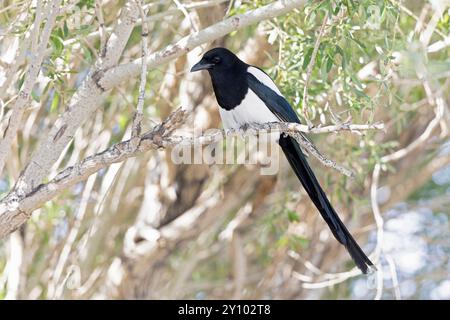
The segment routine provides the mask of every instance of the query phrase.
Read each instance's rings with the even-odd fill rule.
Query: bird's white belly
[[[269,122],[275,122],[280,120],[265,106],[263,101],[249,88],[249,89],[245,97],[242,101],[240,105],[231,110],[226,110],[222,108],[219,108],[220,114],[224,128],[227,129],[236,129],[240,128],[246,124],[261,124]]]

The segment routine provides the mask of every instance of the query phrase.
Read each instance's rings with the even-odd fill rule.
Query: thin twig
[[[398,150],[388,155],[384,156],[379,160],[383,163],[385,163],[398,160],[404,157],[413,151],[427,141],[431,135],[433,131],[439,124],[444,115],[445,105],[445,100],[440,96],[435,99],[436,104],[436,108],[435,113],[436,115],[421,135],[406,147]]]
[[[141,18],[143,22],[142,25],[142,53],[141,74],[139,92],[137,107],[133,119],[132,131],[131,136],[136,137],[140,135],[141,131],[141,127],[143,115],[143,108],[145,97],[145,92],[147,72],[147,66],[146,61],[148,54],[148,34],[149,36],[148,26],[145,21],[146,13],[143,8],[140,0],[136,0],[137,5],[138,5]]]
[[[273,122],[246,127],[238,129],[218,130],[216,132],[196,137],[173,136],[169,138],[171,144],[189,144],[193,145],[200,144],[209,144],[218,142],[227,137],[234,136],[251,136],[260,133],[267,133],[283,132],[291,136],[305,149],[318,159],[324,166],[332,168],[351,178],[354,176],[352,171],[339,165],[339,164],[323,155],[304,135],[298,133],[326,133],[342,131],[359,132],[362,130],[384,129],[384,125],[380,123],[369,125],[361,125],[341,124],[315,128],[296,123],[285,123]]]
[[[99,30],[100,44],[100,48],[99,53],[100,51],[100,57],[103,57],[105,52],[106,38],[106,33],[104,20],[102,6],[102,0],[96,0],[95,3],[95,9],[96,15],[99,25]]]
[[[303,93],[302,105],[304,116],[306,120],[309,127],[313,126],[309,119],[307,108],[308,91],[308,87],[312,72],[315,62],[318,50],[320,45],[321,39],[324,33],[326,24],[328,20],[328,12],[325,16],[317,38],[315,44],[311,58],[311,59],[308,66],[307,71]]]
[[[433,97],[430,86],[427,80],[423,78],[423,84],[429,100],[436,105],[435,112],[435,117],[431,120],[422,134],[415,140],[405,147],[392,153],[382,157],[379,162],[375,165],[373,172],[371,188],[370,192],[371,196],[371,204],[373,213],[377,228],[377,243],[373,255],[375,264],[379,263],[381,256],[383,252],[384,222],[378,203],[378,187],[381,170],[381,165],[389,162],[396,161],[403,158],[407,155],[426,142],[430,137],[435,128],[438,127],[440,122],[444,115],[445,105],[445,101],[439,93],[437,97]],[[378,267],[377,282],[377,292],[375,298],[375,300],[381,299],[383,284],[383,272],[381,266]]]
[[[186,111],[180,108],[175,111],[164,121],[147,132],[137,137],[133,137],[129,140],[118,143],[103,151],[85,159],[79,163],[62,171],[52,180],[48,183],[42,184],[33,189],[28,194],[20,195],[13,192],[0,201],[0,238],[8,234],[19,226],[28,219],[31,212],[47,201],[58,195],[64,190],[77,183],[86,180],[89,176],[114,163],[121,162],[131,157],[134,157],[146,151],[179,145],[192,145],[200,143],[204,144],[219,141],[232,133],[252,133],[253,135],[257,133],[254,129],[245,131],[243,130],[231,130],[227,132],[220,130],[216,132],[193,138],[192,137],[174,136],[172,132],[185,122],[187,115]],[[270,123],[261,125],[261,127],[271,127],[276,128],[277,126],[283,130],[291,124]],[[295,129],[298,124],[293,124]]]
[[[173,1],[176,5],[178,9],[182,12],[185,17],[189,22],[191,26],[191,30],[194,32],[198,32],[198,28],[197,27],[193,21],[191,15],[190,17],[188,10],[187,12],[186,6],[179,2],[181,1],[177,0],[173,0]]]
[[[0,174],[3,170],[3,168],[10,152],[11,146],[16,138],[19,129],[22,122],[22,118],[26,107],[30,99],[32,90],[40,71],[46,48],[53,28],[60,9],[61,0],[54,0],[46,6],[48,9],[46,17],[46,23],[42,32],[41,38],[35,52],[33,52],[31,62],[27,72],[25,80],[13,107],[13,111],[8,121],[8,124],[2,135],[0,143]],[[39,33],[38,25],[34,28],[33,32]],[[41,14],[38,15],[35,21],[39,22]],[[35,40],[37,35],[33,35],[33,43]]]
[[[292,133],[288,134],[296,139],[298,143],[302,146],[320,161],[324,166],[332,168],[340,172],[346,176],[352,178],[354,177],[354,173],[350,170],[338,164],[334,161],[329,159],[320,152],[304,135],[298,133]]]
[[[380,265],[380,257],[383,250],[384,227],[384,223],[378,203],[378,186],[381,168],[381,164],[377,163],[374,168],[372,177],[372,181],[370,190],[371,200],[371,204],[373,213],[377,228],[377,242],[376,247],[373,254],[374,258],[374,263],[378,265],[377,280],[377,289],[376,293],[375,300],[379,300],[381,298],[383,287],[383,275],[382,266]]]
[[[392,3],[396,5],[403,11],[415,20],[418,21],[420,20],[411,10],[406,7],[400,2],[396,0],[390,0]],[[443,33],[438,29],[434,29],[434,33],[435,32],[445,39],[447,36],[447,35]]]
[[[396,300],[401,300],[402,298],[400,289],[398,281],[397,272],[395,262],[393,258],[389,255],[385,255],[386,260],[388,263],[391,275],[391,278],[394,290],[394,293]]]

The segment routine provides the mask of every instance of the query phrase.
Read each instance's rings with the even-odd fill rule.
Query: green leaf
[[[51,84],[50,80],[48,83],[47,81],[47,83],[42,91],[42,95],[45,95],[47,92]]]
[[[366,100],[370,100],[370,97],[368,96],[362,91],[356,88],[353,88],[353,90],[356,94],[357,96]],[[360,106],[359,107],[360,109]]]
[[[361,41],[354,37],[348,37],[353,41],[360,47],[363,52],[367,53],[366,47]]]
[[[122,114],[119,117],[119,126],[123,132],[123,130],[124,130],[128,123],[129,117],[126,116]]]
[[[313,48],[309,48],[304,58],[304,59],[302,67],[303,70],[306,70],[307,66],[308,66],[312,56],[313,50]]]
[[[64,20],[63,31],[64,38],[67,38],[69,34],[69,30],[67,24],[66,20],[65,22]]]
[[[33,99],[34,100],[39,103],[40,101],[40,97],[36,92],[35,90],[32,90],[31,95]]]
[[[308,246],[309,242],[309,240],[305,238],[301,237],[297,235],[292,235],[290,239],[290,244],[292,249],[297,250],[299,250]]]
[[[50,111],[52,113],[53,113],[57,110],[59,103],[60,97],[58,93],[56,91],[55,93],[51,104]]]
[[[64,32],[62,28],[57,28],[55,32],[56,32],[57,36],[59,36],[62,40],[64,37]]]
[[[63,40],[60,36],[52,34],[50,38],[51,43],[54,49],[53,55],[55,56],[59,56],[61,55],[64,48]]]
[[[295,211],[289,210],[287,212],[289,221],[292,222],[299,222],[300,220],[299,216],[298,215]]]
[[[346,60],[344,52],[342,48],[338,45],[336,45],[335,50],[336,48],[336,53],[340,55],[342,59],[342,68],[345,69],[346,65]]]
[[[326,64],[322,64],[322,65],[320,69],[320,73],[322,82],[325,83],[327,80],[328,76],[328,72],[326,70]]]
[[[88,48],[84,46],[83,45],[82,49],[84,56],[84,57],[88,63],[91,63],[93,61],[92,54],[89,48]]]
[[[306,19],[308,20],[304,22],[306,22],[312,25],[313,25],[316,17],[316,15],[315,11],[312,11],[306,18],[305,16],[305,21]]]
[[[22,87],[24,82],[26,73],[24,71],[20,77],[18,81],[18,88],[20,91]]]
[[[337,3],[337,4],[333,12],[333,15],[337,15],[339,12],[341,8],[342,2],[341,2]]]
[[[286,247],[289,243],[289,238],[287,236],[283,236],[279,238],[277,242],[277,247]]]
[[[362,85],[362,84],[357,76],[353,74],[350,75],[352,82],[353,80],[354,85],[355,84],[360,88],[364,87]]]
[[[326,72],[329,73],[334,63],[334,59],[330,56],[327,57],[326,66]]]
[[[87,9],[89,9],[94,8],[95,4],[95,0],[82,0],[78,2],[77,5],[81,10],[85,5]]]

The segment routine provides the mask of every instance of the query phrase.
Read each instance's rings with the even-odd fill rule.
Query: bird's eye
[[[220,57],[216,56],[212,58],[212,62],[216,64],[220,62],[221,61]]]

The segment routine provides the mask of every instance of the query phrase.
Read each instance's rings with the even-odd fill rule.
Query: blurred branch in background
[[[20,91],[12,108],[12,113],[7,121],[7,124],[2,136],[0,143],[0,173],[2,172],[12,144],[15,142],[17,132],[21,123],[23,114],[28,102],[31,98],[31,92],[38,76],[44,57],[44,53],[46,48],[57,16],[60,8],[61,0],[56,0],[51,3],[48,3],[45,8],[46,14],[46,23],[40,36],[40,31],[42,4],[41,0],[37,2],[36,15],[33,27],[33,31],[31,43],[31,52],[32,60],[27,71],[26,79],[24,80],[23,87]],[[36,45],[39,41],[39,47]]]

